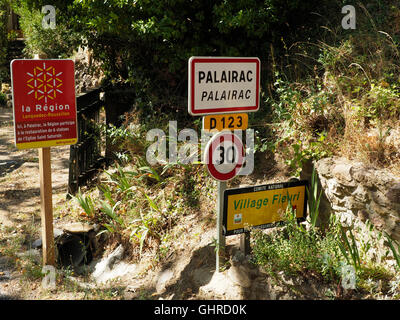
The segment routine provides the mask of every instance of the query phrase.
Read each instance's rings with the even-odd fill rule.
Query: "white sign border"
[[[260,104],[260,83],[261,63],[259,57],[215,57],[193,56],[188,61],[188,111],[190,115],[196,116],[200,116],[218,114],[242,113],[249,112],[255,112],[259,110]],[[254,106],[243,107],[221,108],[216,107],[212,108],[197,110],[194,101],[195,84],[194,77],[194,67],[196,63],[219,63],[229,63],[242,62],[246,63],[247,62],[256,63],[257,72],[256,89],[256,105]]]

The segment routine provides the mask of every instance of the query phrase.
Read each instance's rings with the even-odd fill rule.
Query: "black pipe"
[[[84,235],[76,234],[64,234],[61,238],[58,243],[58,263],[65,267],[70,266],[76,267],[82,264],[87,264],[91,262],[92,258],[92,254],[91,249],[89,243],[89,238],[83,234]]]

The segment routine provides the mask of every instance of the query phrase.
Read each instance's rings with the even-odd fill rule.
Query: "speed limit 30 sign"
[[[227,181],[235,177],[243,166],[244,164],[244,149],[242,141],[236,134],[226,131],[222,131],[212,137],[205,148],[204,161],[206,164],[209,174],[215,179],[221,181]]]

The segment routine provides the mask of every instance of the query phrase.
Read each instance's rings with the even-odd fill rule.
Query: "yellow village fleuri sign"
[[[304,220],[306,216],[307,206],[307,196],[306,191],[307,181],[294,181],[290,182],[279,183],[226,190],[224,194],[224,204],[223,227],[225,236],[243,233],[249,230],[249,228],[267,228],[276,226],[277,223],[284,221],[284,213],[290,205],[293,210],[298,220]]]

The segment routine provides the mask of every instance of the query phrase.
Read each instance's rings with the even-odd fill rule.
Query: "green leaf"
[[[122,219],[116,215],[115,211],[116,207],[120,204],[121,201],[118,201],[112,208],[108,202],[101,200],[100,199],[101,207],[101,211],[108,215],[110,218],[118,223],[122,226],[124,226],[124,223]]]

